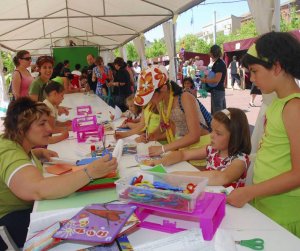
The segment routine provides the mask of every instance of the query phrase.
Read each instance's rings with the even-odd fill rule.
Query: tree
[[[150,46],[147,46],[146,49],[146,57],[149,58],[153,58],[162,56],[166,55],[167,52],[166,45],[163,39],[157,40],[156,38],[152,44],[151,42]]]
[[[137,61],[139,58],[137,51],[133,43],[129,43],[126,45],[126,49],[127,55],[128,60],[135,61]]]
[[[6,67],[7,67],[8,71],[8,72],[12,72],[13,71],[15,66],[14,66],[11,54],[8,52],[1,51],[1,57],[3,62],[3,66]],[[2,70],[1,68],[0,70]]]
[[[187,51],[195,51],[196,45],[198,40],[199,40],[198,36],[197,36],[193,34],[188,34],[181,38],[177,44],[178,47],[175,49],[178,51],[182,48],[186,49],[184,50]]]

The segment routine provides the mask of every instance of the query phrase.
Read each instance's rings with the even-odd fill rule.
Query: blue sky
[[[182,14],[178,17],[177,21],[176,40],[181,38],[185,35],[190,33],[194,34],[200,32],[202,27],[208,24],[213,23],[214,11],[216,11],[216,19],[219,20],[229,17],[231,15],[240,16],[250,12],[248,5],[247,0],[207,0],[202,4],[198,5]],[[144,34],[146,39],[152,42],[155,39],[159,39],[163,37],[163,31],[161,25]],[[282,0],[279,2],[286,2],[286,0]],[[193,23],[190,22],[193,16]],[[225,2],[233,2],[231,3],[223,3]]]

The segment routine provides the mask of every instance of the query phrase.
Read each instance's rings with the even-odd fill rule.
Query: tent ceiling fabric
[[[125,44],[141,34],[172,18],[173,16],[181,13],[203,2],[205,0],[99,0],[0,0],[0,47],[14,51],[21,50],[29,50],[33,55],[46,54],[51,54],[51,46],[69,46],[69,40],[73,40],[78,45],[92,45],[99,46],[100,50],[108,50],[117,48]]]

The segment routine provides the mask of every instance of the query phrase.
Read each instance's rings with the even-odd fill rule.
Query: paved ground
[[[236,107],[241,109],[245,111],[246,114],[248,119],[251,132],[252,132],[254,126],[256,121],[257,115],[258,115],[261,104],[261,97],[263,96],[257,96],[255,102],[257,106],[255,107],[251,107],[249,106],[250,94],[250,90],[238,90],[226,89],[226,99],[227,107]],[[206,97],[208,98],[200,98],[200,101],[204,104],[206,108],[210,111],[210,96]],[[2,131],[3,127],[2,125],[4,121],[0,120],[0,131]]]
[[[256,107],[251,107],[249,106],[250,96],[250,90],[238,90],[226,89],[226,101],[227,107],[233,107],[242,109],[246,114],[248,119],[251,132],[252,132],[260,109],[262,96],[256,96],[255,103]],[[206,108],[210,111],[210,96],[206,97],[208,98],[200,98],[200,101],[204,104]]]

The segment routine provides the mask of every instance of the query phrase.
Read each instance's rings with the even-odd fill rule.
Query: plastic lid
[[[96,150],[96,146],[95,145],[91,145],[90,148],[91,151],[95,151]]]

